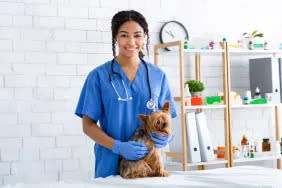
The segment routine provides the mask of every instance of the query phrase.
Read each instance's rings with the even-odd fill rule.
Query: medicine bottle
[[[191,94],[189,89],[189,85],[187,84],[185,84],[185,106],[191,106]]]
[[[261,98],[260,89],[257,87],[256,87],[254,95],[254,99],[258,99]]]
[[[248,145],[248,143],[249,145],[248,140],[244,134],[241,141],[241,145],[243,146],[244,145]]]
[[[271,149],[271,145],[269,141],[269,138],[264,138],[262,144],[262,151],[265,152],[272,150]]]
[[[184,49],[188,49],[189,48],[188,45],[188,39],[189,38],[185,37],[184,44]]]
[[[282,139],[281,137],[280,144],[280,152],[282,156]]]
[[[249,100],[248,96],[244,96],[243,100],[243,104],[247,104],[245,105],[249,104]]]
[[[248,45],[248,49],[251,50],[253,49],[253,42],[251,41],[249,41]]]
[[[249,143],[247,138],[244,134],[241,141],[241,148],[242,154],[244,158],[248,158],[249,154]]]

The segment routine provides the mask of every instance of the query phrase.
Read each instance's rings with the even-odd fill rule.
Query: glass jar
[[[262,144],[262,151],[265,152],[272,150],[271,149],[271,145],[269,141],[269,138],[264,138]]]

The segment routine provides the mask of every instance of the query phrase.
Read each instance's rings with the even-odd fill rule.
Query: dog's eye
[[[160,124],[160,120],[158,120],[157,122],[158,126]]]

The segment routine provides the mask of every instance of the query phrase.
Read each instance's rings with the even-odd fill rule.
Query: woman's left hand
[[[152,138],[155,143],[155,147],[159,148],[163,148],[164,147],[173,140],[174,136],[173,134],[171,137],[166,136],[168,135],[160,136],[156,134],[156,133],[152,131],[151,134],[152,134]]]

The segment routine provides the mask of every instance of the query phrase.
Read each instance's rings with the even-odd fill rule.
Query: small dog
[[[152,139],[151,131],[153,131],[157,134],[161,136],[165,134],[169,136],[171,135],[171,121],[170,106],[169,102],[166,102],[161,110],[156,111],[149,115],[139,114],[139,118],[142,120],[143,124],[142,128],[137,129],[131,140],[142,143],[148,148],[149,152],[147,156],[140,160],[136,161],[130,161],[123,158],[121,159],[119,167],[119,171],[121,176],[128,179],[146,177],[152,177],[156,176],[161,177],[166,177],[170,175],[164,170],[161,157],[160,150],[154,146],[155,142]]]

